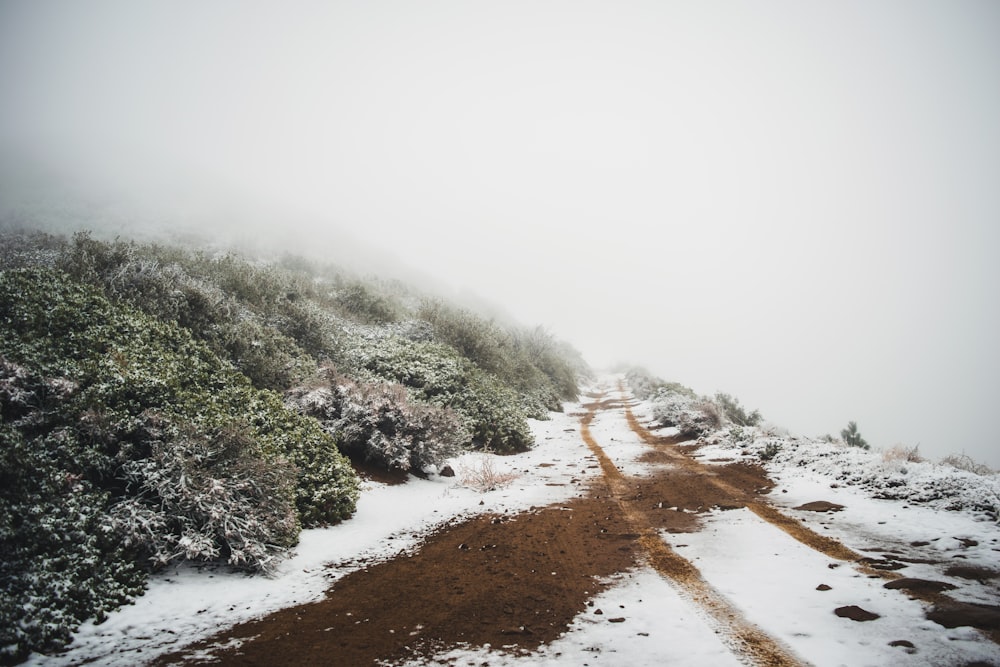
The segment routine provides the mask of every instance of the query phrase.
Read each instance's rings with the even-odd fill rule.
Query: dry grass
[[[477,457],[474,463],[464,463],[459,465],[458,475],[460,485],[483,493],[503,488],[509,485],[518,477],[517,473],[498,469],[494,462],[494,457],[488,454],[484,454]]]
[[[950,455],[941,460],[941,464],[950,466],[957,469],[973,473],[978,475],[989,476],[997,472],[985,464],[979,463],[966,454]]]
[[[919,444],[911,448],[901,444],[897,444],[882,453],[882,458],[884,462],[904,462],[919,463],[926,461],[919,453]]]

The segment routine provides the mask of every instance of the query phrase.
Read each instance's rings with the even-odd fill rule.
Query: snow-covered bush
[[[355,372],[371,381],[379,380],[398,383],[407,387],[415,398],[443,407],[449,407],[457,412],[470,432],[472,445],[500,453],[522,451],[534,445],[518,393],[493,376],[485,372],[460,355],[453,347],[435,342],[420,342],[394,336],[370,342],[353,350],[352,361]]]
[[[281,551],[295,543],[299,528],[294,504],[295,470],[283,459],[266,459],[257,440],[253,439],[245,425],[236,424],[210,436],[187,424],[175,425],[149,414],[147,420],[151,456],[123,462],[120,475],[126,486],[124,497],[109,508],[110,527],[121,538],[123,546],[134,551],[157,567],[174,560],[225,561],[231,566],[254,571],[270,571]]]
[[[372,285],[356,280],[345,281],[337,287],[335,301],[336,305],[340,311],[357,321],[368,324],[384,324],[394,322],[400,319],[401,307],[394,299],[374,289]]]
[[[589,371],[578,353],[566,344],[557,341],[541,327],[526,331],[502,326],[467,310],[451,307],[437,299],[423,302],[418,315],[433,326],[435,339],[448,345],[485,372],[499,379],[521,395],[523,407],[532,418],[545,419],[549,410],[561,411],[561,400],[575,400],[578,395],[578,379]]]
[[[296,513],[304,525],[330,523],[351,515],[358,495],[358,481],[350,466],[317,422],[286,408],[277,394],[254,389],[248,380],[178,326],[164,323],[123,305],[110,303],[94,289],[74,282],[65,274],[48,269],[0,271],[0,517],[0,557],[4,585],[15,597],[3,596],[1,626],[14,634],[0,636],[6,655],[57,647],[81,620],[119,605],[140,590],[145,567],[174,558],[221,558],[248,569],[262,569],[297,536]]]
[[[650,399],[658,394],[675,394],[692,399],[698,398],[695,392],[689,388],[676,382],[668,382],[654,376],[643,368],[633,367],[626,372],[626,380],[633,394],[641,400]]]
[[[852,421],[848,423],[846,428],[841,431],[841,435],[845,443],[850,446],[865,449],[870,449],[870,446],[867,442],[861,435],[858,429],[856,422]]]
[[[747,413],[737,398],[731,396],[725,393],[720,392],[715,394],[715,402],[719,407],[727,420],[740,426],[757,426],[763,418],[757,409]]]
[[[454,411],[448,408],[413,400],[402,385],[386,382],[356,382],[327,372],[328,381],[318,386],[298,388],[288,393],[287,402],[301,412],[318,420],[337,442],[343,453],[390,470],[420,470],[431,465],[438,465],[458,452],[472,438]]]
[[[79,473],[69,470],[63,459],[72,453],[72,432],[60,423],[59,408],[76,390],[76,384],[61,378],[43,378],[23,367],[0,357],[0,589],[0,664],[11,664],[25,658],[29,652],[59,650],[71,640],[71,632],[84,620],[95,615],[99,618],[143,591],[144,570],[133,561],[108,526],[105,511],[108,495]]]
[[[315,365],[312,356],[332,355],[336,348],[332,327],[297,295],[298,284],[280,271],[258,268],[231,254],[216,257],[156,246],[142,246],[126,241],[105,242],[93,238],[87,233],[78,233],[62,247],[57,265],[76,280],[100,289],[109,299],[135,307],[162,321],[176,322],[210,347],[218,355],[229,360],[259,388],[284,390],[314,371]]]
[[[653,415],[661,425],[676,427],[682,436],[699,437],[718,429],[722,424],[722,417],[719,407],[709,399],[699,398],[694,398],[684,393],[679,393],[668,388],[660,388],[652,399]]]
[[[942,458],[941,464],[960,470],[979,475],[995,475],[997,472],[985,464],[976,461],[966,454],[960,454],[958,455],[950,455]]]

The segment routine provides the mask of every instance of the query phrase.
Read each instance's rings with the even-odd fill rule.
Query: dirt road
[[[321,664],[354,665],[395,664],[457,645],[502,647],[508,652],[530,652],[562,635],[613,575],[644,564],[652,567],[714,626],[716,633],[741,663],[753,665],[790,665],[805,664],[784,644],[752,623],[686,559],[669,546],[665,536],[698,530],[702,510],[745,508],[828,558],[851,563],[866,575],[892,579],[900,576],[859,562],[860,555],[828,536],[820,535],[768,504],[765,495],[773,486],[761,467],[743,464],[705,466],[686,454],[680,441],[651,434],[635,419],[623,392],[594,396],[580,416],[579,433],[603,472],[583,498],[518,514],[489,515],[447,525],[428,537],[418,551],[360,570],[339,579],[323,601],[286,609],[234,627],[176,653],[162,657],[153,664],[220,664],[229,665]],[[631,477],[620,470],[590,429],[596,415],[623,413],[633,431],[648,447],[642,459],[655,474]]]

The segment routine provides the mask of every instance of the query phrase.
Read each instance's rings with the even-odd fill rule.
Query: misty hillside
[[[577,396],[578,381],[589,372],[579,353],[541,329],[505,326],[396,282],[366,278],[290,255],[268,262],[217,249],[99,239],[86,232],[69,237],[38,232],[7,231],[0,240],[0,574],[6,592],[0,603],[0,662],[63,647],[81,620],[101,616],[142,593],[149,572],[178,561],[220,561],[248,571],[270,571],[297,539],[300,529],[350,520],[359,494],[359,470],[379,469],[388,474],[436,472],[445,459],[469,448],[511,454],[534,446],[527,418],[541,419]]]

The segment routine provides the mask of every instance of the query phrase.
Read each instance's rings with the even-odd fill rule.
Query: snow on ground
[[[85,625],[68,654],[28,661],[36,665],[132,665],[215,632],[225,626],[321,597],[332,581],[370,562],[388,558],[415,546],[424,535],[447,521],[483,512],[515,512],[577,497],[601,470],[579,436],[580,405],[567,405],[565,413],[532,425],[539,445],[532,452],[504,458],[469,453],[452,462],[458,477],[412,478],[404,485],[366,484],[355,518],[331,528],[304,531],[294,556],[271,579],[182,566],[153,577],[147,594],[98,626]],[[701,532],[663,535],[665,540],[700,569],[708,580],[755,624],[779,639],[807,661],[817,665],[961,665],[977,660],[1000,665],[1000,649],[969,628],[948,629],[924,619],[922,606],[899,591],[885,590],[882,579],[865,577],[847,563],[839,563],[809,549],[745,509],[708,513]],[[780,441],[780,452],[766,465],[777,483],[771,501],[812,528],[874,558],[887,554],[942,563],[909,563],[903,574],[946,581],[959,586],[953,596],[970,602],[1000,603],[996,580],[979,582],[943,574],[949,562],[996,568],[1000,558],[1000,527],[980,508],[997,488],[997,479],[882,461],[877,453],[839,450],[833,445],[772,433],[756,432],[754,441],[737,445],[721,437],[698,452],[704,463],[720,459],[757,461],[767,442]],[[739,665],[723,643],[709,618],[650,568],[620,574],[560,639],[532,654],[518,656],[480,648],[457,647],[414,665],[586,665]],[[590,433],[626,475],[649,475],[651,468],[638,460],[645,449],[619,409],[596,413]],[[508,486],[483,493],[462,484],[490,467],[496,476],[516,476]],[[858,622],[835,616],[834,608],[853,604],[881,615],[876,621]],[[814,499],[844,504],[843,512],[818,514],[791,509]],[[653,414],[648,403],[642,402],[632,408],[643,423]],[[617,377],[605,378],[600,386],[616,398]],[[911,641],[915,649],[888,646],[894,639]],[[879,498],[888,491],[905,500]]]
[[[662,535],[665,541],[699,568],[705,578],[751,621],[814,666],[931,665],[1000,664],[1000,649],[971,628],[947,629],[924,618],[924,606],[900,591],[884,589],[885,579],[864,576],[848,563],[837,562],[809,548],[745,509],[709,513],[700,532]],[[544,665],[728,665],[734,660],[712,628],[712,622],[652,569],[645,568],[621,577],[618,583],[595,599],[595,608],[603,607],[605,614],[599,617],[589,610],[576,619],[567,633],[554,643],[528,655],[503,654],[486,648],[455,648],[411,665],[489,665],[506,667]],[[775,503],[817,531],[840,540],[858,552],[878,558],[890,551],[928,560],[954,561],[996,567],[1000,528],[978,511],[951,511],[872,497],[872,489],[835,485],[822,473],[803,466],[777,463],[768,467],[778,484],[771,496]],[[599,412],[591,424],[591,434],[621,471],[632,476],[651,472],[638,459],[645,449],[630,428],[622,411]],[[953,596],[964,601],[998,604],[997,586],[943,575],[941,565],[910,564],[904,575],[946,581],[959,586]],[[854,605],[880,615],[875,621],[860,622],[836,616],[835,608]],[[826,500],[846,506],[840,513],[799,512],[791,508],[815,500]],[[697,454],[704,462],[739,459],[732,449],[705,447]],[[641,421],[648,421],[653,411],[646,401],[631,407]],[[612,378],[602,386],[613,396],[616,383]],[[898,639],[913,643],[913,647],[889,645]],[[879,455],[869,453],[869,466],[877,466]],[[626,619],[618,624],[609,623],[616,616]],[[657,431],[671,436],[675,429]]]
[[[947,629],[924,618],[923,605],[899,591],[884,589],[884,579],[864,576],[848,564],[835,561],[798,542],[745,509],[713,512],[700,532],[667,536],[669,541],[687,545],[676,549],[692,561],[707,579],[754,623],[789,646],[795,653],[816,665],[954,665],[1000,657],[996,646],[985,642],[968,628]],[[881,617],[873,621],[861,622],[835,616],[835,608],[856,605]],[[914,650],[889,645],[898,639],[914,643]],[[832,588],[823,591],[816,588],[823,584]]]
[[[593,606],[574,620],[567,632],[556,641],[536,652],[524,655],[498,652],[491,647],[468,648],[460,647],[439,653],[431,658],[407,663],[405,667],[420,667],[442,664],[473,667],[488,664],[492,667],[549,667],[677,665],[696,667],[727,667],[741,664],[724,645],[706,620],[677,594],[673,587],[651,568],[644,567],[634,571],[617,575],[612,586],[593,598]]]
[[[355,517],[336,526],[303,531],[293,556],[284,562],[272,578],[234,573],[226,569],[183,565],[171,568],[151,578],[147,592],[133,604],[113,613],[102,625],[86,624],[81,628],[68,652],[55,656],[33,655],[27,665],[93,665],[131,666],[214,633],[227,626],[265,615],[275,610],[321,598],[331,582],[367,564],[392,557],[417,545],[424,535],[452,519],[483,513],[513,513],[566,500],[583,494],[589,479],[601,471],[579,436],[579,404],[565,404],[563,413],[553,413],[548,421],[530,421],[538,446],[524,454],[503,457],[470,452],[450,461],[457,475],[452,478],[433,475],[426,479],[412,477],[403,485],[366,482]],[[514,478],[501,488],[484,492],[471,487],[490,473],[497,478]]]
[[[626,476],[639,477],[650,475],[651,468],[638,460],[650,449],[631,430],[621,410],[596,412],[590,424],[591,435],[621,472]],[[609,396],[617,396],[617,391],[610,391]]]

